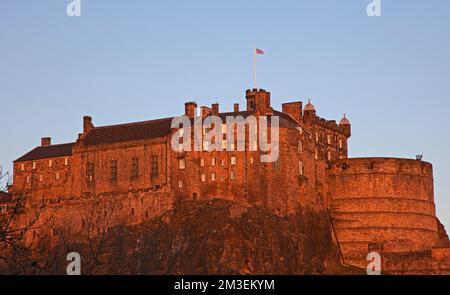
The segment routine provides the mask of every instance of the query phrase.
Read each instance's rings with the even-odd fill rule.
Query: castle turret
[[[316,110],[313,104],[312,105],[310,101],[308,98],[308,102],[305,106],[303,114],[303,118],[306,123],[309,123],[313,121],[316,116]]]
[[[257,112],[261,114],[266,114],[270,112],[271,112],[270,97],[270,92],[268,92],[262,89],[256,89],[250,90],[250,89],[246,91],[247,109],[247,111]]]
[[[350,137],[351,135],[351,126],[350,121],[346,118],[346,114],[345,113],[342,119],[341,119],[339,123],[339,127],[341,127],[344,131],[346,133],[347,137]]]

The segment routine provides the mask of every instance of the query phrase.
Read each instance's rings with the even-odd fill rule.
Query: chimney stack
[[[94,128],[93,124],[92,123],[92,117],[88,116],[84,116],[83,119],[83,133],[87,133],[88,132],[93,128]]]
[[[211,112],[211,108],[205,106],[201,106],[201,114],[202,118],[204,118],[210,115],[212,111]]]
[[[218,115],[219,113],[219,105],[218,103],[214,103],[213,105],[212,103],[212,114],[214,115]]]
[[[45,137],[41,138],[41,146],[50,146],[51,144],[51,137]]]
[[[234,110],[235,114],[237,112],[239,112],[239,103],[234,103]]]
[[[187,116],[189,118],[194,118],[196,114],[196,112],[197,104],[194,102],[186,102],[185,105],[185,116]]]

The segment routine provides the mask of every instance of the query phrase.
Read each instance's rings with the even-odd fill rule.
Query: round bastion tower
[[[353,158],[337,160],[330,169],[330,188],[331,196],[330,211],[334,228],[345,263],[365,268],[367,265],[366,258],[369,248],[374,248],[385,253],[419,251],[430,249],[438,241],[438,231],[434,200],[432,164],[417,160],[390,158]]]

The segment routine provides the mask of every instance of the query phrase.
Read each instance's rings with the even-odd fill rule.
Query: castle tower
[[[350,137],[351,135],[351,126],[350,121],[346,118],[346,114],[344,114],[343,118],[340,120],[339,125],[344,131],[346,133],[347,137]]]
[[[270,92],[265,91],[264,89],[256,89],[250,90],[250,89],[246,91],[247,111],[260,113],[261,114],[266,114],[270,112],[271,112],[270,97]]]

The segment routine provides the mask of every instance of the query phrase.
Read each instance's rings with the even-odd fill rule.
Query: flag
[[[255,52],[256,54],[260,54],[260,55],[264,54],[264,51],[260,49],[257,49],[256,47]]]

